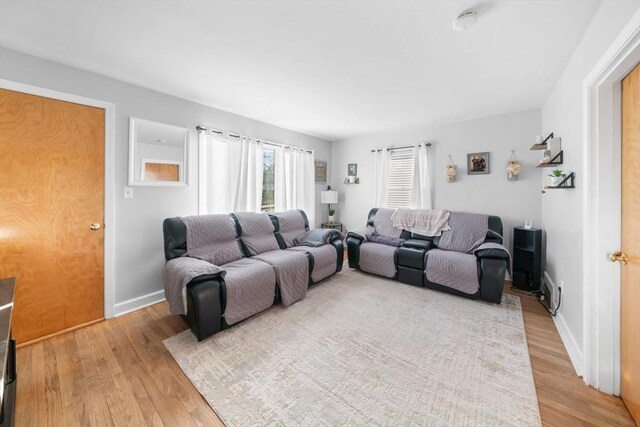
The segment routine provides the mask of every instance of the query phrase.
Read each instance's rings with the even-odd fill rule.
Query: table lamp
[[[338,191],[332,190],[329,185],[327,191],[321,191],[321,204],[328,204],[328,223],[333,223],[334,219],[335,209],[332,209],[331,204],[335,204],[338,203]]]

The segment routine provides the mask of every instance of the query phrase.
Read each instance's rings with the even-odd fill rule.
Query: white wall
[[[542,170],[536,168],[540,153],[528,150],[541,132],[540,110],[521,113],[408,129],[333,142],[331,183],[339,192],[337,215],[349,230],[364,228],[368,212],[373,206],[374,165],[371,149],[390,146],[403,146],[428,141],[433,144],[429,149],[434,207],[455,210],[490,214],[500,216],[503,221],[506,247],[511,247],[512,226],[523,225],[526,218],[532,220],[535,228],[541,225],[540,209],[541,193],[540,176]],[[487,175],[467,175],[466,162],[468,152],[491,152],[491,173]],[[516,149],[516,158],[522,164],[521,175],[517,181],[507,181],[506,165],[512,149]],[[357,163],[360,184],[343,185],[348,163]],[[457,166],[458,173],[456,183],[446,183],[445,171],[449,153]]]
[[[542,198],[543,225],[547,233],[547,271],[551,279],[556,286],[563,282],[563,299],[558,322],[560,331],[570,354],[574,351],[574,363],[580,362],[583,343],[583,286],[582,282],[583,252],[582,230],[583,222],[582,208],[583,196],[583,147],[584,143],[583,126],[583,89],[584,79],[640,6],[639,1],[619,2],[605,2],[600,6],[577,48],[542,109],[542,124],[543,132],[553,132],[557,136],[561,137],[564,151],[564,161],[563,170],[576,172],[576,189],[548,191]],[[575,366],[579,371],[583,367]]]
[[[304,147],[315,151],[316,160],[330,160],[331,143],[321,139],[298,133],[119,81],[0,47],[0,78],[114,103],[115,111],[115,302],[119,303],[158,291],[163,289],[162,273],[164,261],[162,231],[162,220],[172,216],[197,214],[197,144],[196,125],[210,126],[276,142]],[[127,184],[128,152],[128,129],[130,116],[183,127],[190,129],[189,188],[175,188],[134,187],[134,199],[122,199],[123,187]],[[323,211],[319,202],[319,191],[316,192],[316,224],[321,219]],[[316,191],[325,187],[316,186]]]

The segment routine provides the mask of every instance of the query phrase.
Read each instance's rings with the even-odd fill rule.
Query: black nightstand
[[[324,222],[321,224],[321,228],[329,228],[338,230],[339,228],[340,232],[343,232],[343,227],[342,223],[338,223],[336,222],[332,223]]]

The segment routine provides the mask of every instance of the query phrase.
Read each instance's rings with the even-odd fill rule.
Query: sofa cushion
[[[227,324],[231,325],[258,313],[272,306],[275,298],[276,278],[274,269],[263,261],[245,258],[222,266],[226,272],[224,279],[226,291],[226,305],[224,313],[224,317]]]
[[[374,217],[373,226],[373,230],[368,230],[366,234],[372,234],[373,231],[379,235],[384,237],[395,238],[399,238],[403,230],[394,228],[393,225],[392,216],[396,209],[383,208],[379,208]]]
[[[241,239],[244,243],[250,255],[254,256],[261,253],[270,251],[280,249],[278,242],[274,234],[275,228],[267,213],[240,212],[231,214],[237,219],[241,229]]]
[[[309,254],[313,257],[313,269],[311,273],[311,279],[313,283],[315,283],[335,273],[337,269],[337,257],[336,248],[330,244],[318,247],[298,246],[287,249],[287,251],[292,251],[305,252]]]
[[[391,278],[395,277],[396,273],[395,254],[398,248],[394,246],[370,242],[364,242],[360,245],[359,262],[359,266],[361,270],[386,277]]]
[[[307,292],[309,277],[309,259],[307,253],[293,252],[278,249],[259,254],[252,258],[263,261],[274,268],[277,282],[279,287],[283,305],[288,306],[304,298]]]
[[[276,217],[277,217],[279,225],[279,232],[285,243],[287,248],[294,246],[294,239],[307,231],[308,229],[305,225],[305,220],[302,214],[299,210],[290,210],[288,211],[271,214]]]
[[[431,282],[441,285],[469,294],[476,294],[479,288],[479,280],[477,266],[477,259],[475,255],[452,251],[446,251],[438,249],[433,249],[427,252],[426,278]]]
[[[465,253],[470,253],[483,243],[486,237],[488,229],[488,215],[459,212],[451,212],[449,219],[450,230],[443,232],[438,242],[438,248],[440,249]]]
[[[181,217],[182,222],[186,225],[187,254],[191,257],[200,259],[219,266],[223,264],[237,260],[244,257],[238,240],[236,224],[231,216],[224,214],[213,214],[209,215],[198,215]]]

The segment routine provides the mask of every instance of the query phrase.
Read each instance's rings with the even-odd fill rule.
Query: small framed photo
[[[489,174],[490,172],[490,152],[481,152],[479,153],[473,153],[467,154],[467,165],[468,175]]]
[[[348,176],[357,176],[357,164],[355,163],[352,163],[348,164]]]

